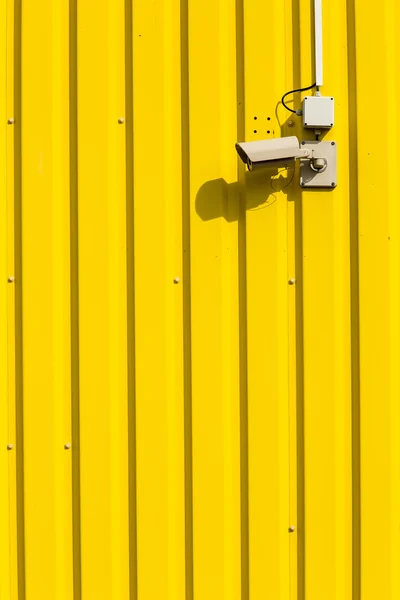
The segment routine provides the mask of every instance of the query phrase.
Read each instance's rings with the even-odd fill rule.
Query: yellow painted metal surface
[[[312,3],[283,0],[0,0],[0,600],[371,600],[400,598],[400,237],[397,170],[399,124],[397,119],[400,7],[393,1],[337,0],[324,3],[325,93],[336,97],[335,127],[325,135],[338,146],[338,187],[331,191],[301,191],[298,174],[283,169],[270,180],[263,172],[247,173],[237,159],[234,142],[291,135],[312,138],[278,102],[284,91],[313,82]]]

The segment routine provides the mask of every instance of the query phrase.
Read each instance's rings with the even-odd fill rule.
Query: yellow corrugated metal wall
[[[0,600],[394,600],[400,598],[400,228],[397,137],[400,133],[397,113],[400,5],[393,0],[324,0],[325,93],[336,98],[336,123],[326,138],[338,142],[338,186],[334,191],[300,191],[298,176],[282,170],[272,181],[261,172],[247,173],[237,159],[234,142],[291,135],[312,138],[277,102],[286,90],[313,82],[312,2],[297,0],[0,0],[0,320]]]

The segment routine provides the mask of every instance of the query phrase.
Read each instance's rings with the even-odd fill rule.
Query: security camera
[[[288,137],[250,142],[236,143],[235,147],[241,160],[245,163],[250,171],[262,168],[287,165],[293,162],[297,158],[305,158],[309,156],[309,150],[301,149],[297,137],[292,136]]]

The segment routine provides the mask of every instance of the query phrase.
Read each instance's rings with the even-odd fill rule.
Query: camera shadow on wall
[[[197,194],[195,204],[197,213],[204,222],[223,217],[227,222],[238,221],[240,197],[244,197],[246,210],[260,210],[267,209],[275,203],[280,192],[287,190],[294,176],[295,165],[293,160],[293,165],[279,168],[267,168],[254,172],[245,172],[244,185],[237,181],[228,184],[223,178],[207,181],[200,188]]]

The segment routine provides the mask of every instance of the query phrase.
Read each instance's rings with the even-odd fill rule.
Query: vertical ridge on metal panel
[[[24,581],[22,560],[23,554],[23,518],[21,519],[20,485],[21,479],[18,470],[19,462],[21,455],[19,432],[17,425],[16,397],[17,383],[16,379],[17,373],[16,352],[17,348],[16,331],[16,300],[15,285],[8,284],[7,313],[8,361],[7,359],[8,373],[7,391],[8,399],[8,437],[13,447],[9,452],[9,496],[10,526],[9,530],[10,558],[10,593],[12,598],[16,598],[18,593],[23,597],[23,587]],[[18,113],[17,107],[18,88],[19,84],[18,55],[16,47],[18,43],[18,6],[11,0],[7,1],[7,91],[7,113],[12,116],[7,118],[7,163],[6,180],[7,188],[6,192],[7,218],[7,265],[8,277],[14,277],[15,283],[16,267],[16,260],[15,243],[17,239],[16,230],[16,214],[14,209],[16,204],[17,176],[16,167],[18,134],[16,136],[15,118]],[[8,119],[14,119],[14,126],[8,125]]]
[[[400,372],[398,368],[400,353],[400,322],[399,318],[400,290],[399,286],[400,256],[399,238],[400,230],[400,214],[397,199],[397,194],[390,190],[396,190],[398,183],[397,175],[399,156],[397,145],[399,133],[399,125],[391,122],[387,124],[388,131],[389,163],[387,167],[387,177],[389,190],[388,197],[388,229],[389,263],[388,267],[389,289],[389,345],[387,350],[389,354],[389,437],[390,441],[386,460],[390,462],[389,471],[390,490],[389,495],[390,519],[399,522],[400,516],[400,413],[399,408],[400,386]],[[400,11],[398,5],[394,2],[389,2],[389,9],[386,13],[385,31],[390,48],[380,60],[387,60],[386,84],[387,88],[387,105],[388,115],[396,114],[400,89],[398,78],[391,76],[396,70],[399,58],[400,45],[396,25],[400,17]],[[398,531],[390,526],[389,545],[389,557],[390,562],[389,579],[390,594],[394,598],[400,597],[400,572],[397,566],[400,561],[400,537]]]
[[[109,252],[108,256],[109,298],[108,317],[110,325],[109,349],[110,377],[109,405],[110,409],[110,474],[111,541],[112,557],[110,568],[112,580],[112,597],[129,599],[129,516],[128,493],[129,486],[128,475],[128,397],[127,349],[126,264],[126,175],[125,171],[126,135],[125,92],[125,2],[114,2],[108,3],[107,34],[110,40],[109,48],[108,113],[107,117],[108,125],[109,154],[108,159],[109,176],[107,193],[108,197]]]
[[[304,367],[304,430],[305,582],[305,596],[310,599],[319,598],[321,586],[326,586],[326,595],[333,600],[339,595],[350,599],[351,587],[347,565],[350,559],[351,539],[350,453],[351,385],[349,365],[350,335],[350,311],[348,224],[348,197],[345,186],[334,192],[302,194],[302,258]],[[326,69],[325,88],[339,90],[341,73],[346,72],[347,57],[339,37],[331,37],[328,25],[346,24],[344,9],[325,7],[324,14],[324,38],[326,42],[325,63]],[[310,20],[303,17],[300,12],[300,34],[302,39],[311,37]],[[346,114],[344,110],[334,135],[340,135],[339,130],[346,131]],[[306,70],[309,64],[308,53],[301,54],[301,71]],[[342,153],[340,168],[345,179],[348,166]],[[319,323],[326,323],[323,329]],[[333,384],[326,386],[328,380]]]
[[[125,0],[125,110],[126,130],[125,134],[126,144],[125,170],[126,182],[126,304],[127,354],[127,396],[128,404],[127,411],[128,433],[128,492],[129,514],[129,584],[130,600],[137,600],[137,506],[136,483],[136,406],[135,383],[135,300],[134,296],[135,286],[134,255],[134,174],[133,151],[133,14],[133,0]]]
[[[78,229],[79,225],[78,212],[78,104],[77,41],[78,27],[77,18],[78,0],[70,0],[69,9],[69,152],[69,162],[70,180],[69,184],[70,204],[70,320],[71,331],[70,336],[71,400],[70,413],[70,434],[72,453],[70,466],[72,506],[72,551],[73,573],[73,600],[81,600],[82,594],[81,567],[81,505],[80,482],[80,408],[79,399],[80,395],[79,378],[80,367],[79,352],[79,262]]]
[[[0,125],[0,196],[1,200],[0,221],[0,284],[0,363],[1,367],[0,374],[0,529],[2,533],[0,545],[0,597],[9,599],[11,591],[10,586],[11,581],[10,572],[10,522],[9,465],[10,463],[7,447],[10,442],[9,418],[8,369],[7,334],[8,320],[7,257],[8,253],[7,244],[8,237],[7,231],[7,121],[5,117],[7,113],[7,11],[7,3],[3,0],[0,4],[0,21],[1,25],[0,36],[0,111],[1,118]]]
[[[128,523],[128,436],[126,308],[126,220],[125,159],[125,124],[119,122],[124,116],[125,103],[124,78],[124,1],[103,0],[94,7],[89,3],[78,0],[78,63],[78,163],[79,283],[80,433],[82,598],[94,595],[98,598],[129,598]]]
[[[165,3],[164,22],[164,93],[165,100],[164,127],[164,148],[165,163],[164,178],[166,247],[165,251],[166,273],[173,275],[174,282],[169,281],[166,298],[166,339],[169,343],[165,350],[166,356],[166,388],[167,414],[166,425],[168,433],[167,440],[168,461],[167,465],[168,483],[166,502],[168,513],[168,586],[166,596],[171,599],[183,599],[185,595],[185,495],[184,448],[185,440],[184,417],[183,330],[182,312],[183,308],[183,291],[182,236],[182,163],[177,159],[182,153],[182,140],[180,135],[182,102],[181,85],[180,0],[171,0]]]
[[[246,259],[246,218],[245,193],[245,167],[241,161],[237,161],[237,173],[238,185],[237,198],[238,240],[238,334],[239,382],[240,456],[240,576],[240,588],[241,600],[249,600],[249,489],[248,466],[248,448],[249,442],[248,433],[248,345],[247,322],[247,282]],[[237,106],[236,127],[236,140],[245,140],[245,73],[244,50],[244,0],[236,0],[235,9],[236,49],[236,102]]]
[[[351,419],[352,423],[351,427],[352,509],[350,517],[352,529],[351,533],[352,549],[352,598],[361,598],[361,528],[360,481],[361,475],[360,452],[360,341],[359,296],[359,240],[358,217],[359,196],[358,189],[358,108],[356,47],[355,26],[355,5],[353,1],[347,1],[347,24],[346,31],[348,55],[348,118],[349,122],[348,141],[349,148],[348,161],[351,171],[349,175],[349,202],[350,282],[351,296],[350,300],[351,322],[351,374],[352,380]]]
[[[283,169],[247,173],[245,185],[247,260],[248,369],[249,503],[249,565],[250,597],[258,600],[264,597],[267,585],[271,596],[287,599],[289,595],[289,549],[288,522],[289,506],[288,449],[289,445],[288,384],[288,372],[287,223],[287,203],[284,191],[292,176],[292,172]],[[286,88],[284,73],[276,57],[285,55],[285,37],[284,4],[272,3],[259,5],[256,11],[245,3],[245,103],[245,139],[261,139],[281,135],[276,112],[276,94],[272,90]],[[268,31],[269,44],[265,45],[265,28],[270,23]]]
[[[137,471],[137,557],[138,597],[149,600],[155,597],[184,599],[185,595],[185,507],[184,426],[182,298],[182,239],[181,143],[180,52],[180,0],[157,0],[153,3],[133,2],[133,69],[135,76],[133,91],[134,222],[135,318],[135,368]]]
[[[189,0],[180,0],[180,50],[181,120],[180,124],[181,140],[181,154],[182,226],[182,266],[183,282],[182,297],[183,379],[184,411],[184,465],[185,515],[184,527],[185,531],[185,600],[193,600],[194,596],[193,532],[193,450],[192,427],[192,339],[191,316],[191,247],[190,224],[191,220],[190,193],[190,122],[189,99],[189,30],[188,7]]]
[[[23,348],[22,265],[23,261],[22,250],[22,129],[21,125],[22,117],[22,16],[21,0],[17,0],[13,3],[12,36],[13,43],[11,52],[13,65],[13,105],[14,133],[11,145],[13,152],[12,164],[10,169],[11,173],[13,198],[10,204],[10,219],[12,223],[13,238],[12,243],[14,289],[12,310],[14,319],[12,335],[13,369],[11,375],[13,382],[13,432],[15,432],[15,458],[11,488],[15,496],[16,528],[11,533],[15,544],[11,554],[16,560],[15,571],[13,579],[15,586],[14,591],[24,600],[26,592],[26,553],[25,502],[24,459],[23,366]]]
[[[71,527],[68,518],[70,514],[70,478],[64,455],[64,439],[70,428],[65,419],[69,412],[69,322],[68,305],[69,289],[68,96],[68,8],[66,1],[55,5],[46,0],[36,4],[23,4],[21,10],[21,26],[24,38],[21,48],[21,112],[16,121],[21,133],[21,180],[20,213],[22,257],[22,269],[16,277],[16,285],[22,286],[22,358],[23,396],[18,397],[23,415],[24,492],[26,596],[71,598],[72,566],[70,562]],[[39,364],[27,358],[35,354],[41,357]],[[37,9],[43,17],[37,20]]]
[[[356,0],[354,4],[356,53],[358,111],[358,175],[359,197],[358,215],[359,233],[360,389],[361,536],[361,588],[364,599],[368,600],[377,594],[393,599],[398,588],[398,577],[393,570],[396,559],[399,555],[399,535],[392,530],[398,518],[398,507],[395,503],[399,494],[398,459],[398,440],[392,436],[397,432],[398,406],[398,369],[392,370],[394,363],[398,365],[398,307],[393,311],[394,302],[398,297],[398,274],[393,277],[398,261],[398,214],[391,197],[396,194],[392,169],[396,173],[398,156],[396,138],[398,127],[392,120],[393,109],[397,104],[398,84],[393,81],[393,70],[399,48],[394,26],[399,9],[390,1],[383,6],[373,5],[369,16],[365,17],[362,3]],[[369,103],[380,105],[379,120],[382,131],[380,143],[385,152],[376,151],[364,120],[366,108],[363,100],[371,79],[375,83],[369,95]],[[371,31],[378,31],[390,46],[386,49],[379,47],[369,60],[367,69],[364,59]],[[375,202],[377,190],[382,200],[378,209]]]
[[[214,598],[227,597],[240,598],[240,584],[240,408],[238,366],[238,333],[235,326],[238,316],[238,271],[237,222],[238,190],[236,182],[236,158],[232,152],[236,136],[236,110],[235,1],[229,0],[198,2],[189,0],[189,102],[190,124],[190,205],[192,372],[193,498],[193,532],[194,596]],[[204,43],[205,27],[209,41]]]
[[[341,240],[341,244],[333,243],[332,264],[333,293],[334,309],[331,317],[337,322],[332,335],[333,343],[333,361],[331,377],[334,382],[332,404],[334,408],[331,418],[334,423],[334,437],[333,470],[334,486],[333,494],[335,507],[333,515],[336,521],[334,531],[333,577],[336,594],[348,599],[352,598],[352,462],[351,458],[352,448],[351,314],[351,275],[350,270],[351,256],[349,215],[350,211],[349,160],[349,148],[344,144],[339,156],[338,166],[340,181],[347,181],[346,192],[336,190],[331,196],[336,196],[333,206],[332,224],[333,240]],[[335,9],[332,5],[324,5],[323,28],[327,47],[324,56],[324,63],[328,76],[325,81],[329,87],[350,98],[348,77],[342,80],[342,74],[348,71],[348,57],[346,48],[347,34],[347,14],[345,3]],[[339,135],[346,140],[346,132],[350,129],[348,106],[338,109],[340,118],[332,137]],[[337,36],[333,35],[331,26],[341,34]],[[344,199],[338,200],[342,194]]]
[[[389,408],[389,418],[388,433],[390,441],[386,458],[389,462],[389,503],[390,519],[395,522],[399,522],[400,514],[400,425],[399,399],[400,395],[400,372],[398,368],[400,353],[400,325],[399,316],[400,294],[399,284],[400,256],[399,238],[400,230],[400,216],[398,204],[396,200],[398,180],[397,175],[399,156],[397,145],[400,130],[398,124],[390,119],[387,125],[387,141],[389,149],[389,163],[385,165],[387,169],[388,193],[388,218],[387,243],[389,247],[388,265],[389,293],[389,344],[387,350],[389,354]],[[400,46],[396,24],[399,20],[400,14],[399,6],[394,2],[390,2],[385,14],[385,35],[390,46],[386,54],[381,56],[381,60],[387,60],[386,81],[388,116],[396,113],[400,88],[398,79],[392,76],[396,69],[399,60]],[[400,596],[400,573],[397,567],[400,561],[400,535],[389,523],[390,531],[388,543],[388,551],[390,563],[389,576],[389,586],[392,599]]]
[[[304,506],[303,497],[304,481],[303,458],[303,384],[302,293],[301,250],[301,197],[299,189],[294,185],[287,188],[287,267],[286,280],[294,279],[295,285],[289,286],[288,297],[288,393],[289,418],[288,429],[289,441],[288,445],[289,457],[288,475],[289,479],[289,504],[288,511],[289,527],[294,528],[290,533],[289,548],[289,596],[291,600],[304,600]],[[299,68],[300,58],[298,50],[299,44],[299,4],[288,0],[285,7],[286,37],[285,41],[286,59],[285,65],[288,74],[285,89],[300,88],[300,77]],[[283,135],[289,135],[292,128],[297,132],[300,123],[294,120],[280,121],[286,113],[284,107],[278,107],[277,111]]]
[[[237,139],[237,110],[236,100],[237,78],[236,63],[237,59],[235,5],[235,0],[221,0],[219,14],[220,55],[219,62],[219,85],[220,93],[219,104],[220,126],[220,174],[224,181],[228,181],[228,193],[224,199],[226,215],[222,223],[223,229],[221,243],[222,290],[221,299],[222,350],[223,402],[222,410],[223,428],[223,461],[224,543],[224,593],[226,597],[239,600],[241,596],[241,552],[240,443],[241,413],[240,409],[239,334],[237,325],[239,316],[239,301],[238,228],[240,193],[237,181],[237,170],[236,157],[230,151]]]
[[[73,598],[72,521],[72,484],[71,477],[72,453],[64,451],[71,443],[71,317],[69,308],[70,292],[70,160],[69,132],[70,128],[69,93],[69,3],[64,0],[52,6],[52,54],[51,77],[52,81],[50,114],[53,142],[53,174],[50,192],[53,243],[51,273],[53,289],[52,294],[53,310],[47,315],[53,335],[53,379],[54,430],[56,445],[55,453],[60,464],[55,473],[54,482],[56,498],[55,511],[55,520],[63,526],[55,527],[58,544],[56,548],[56,588],[59,596],[68,600]]]

